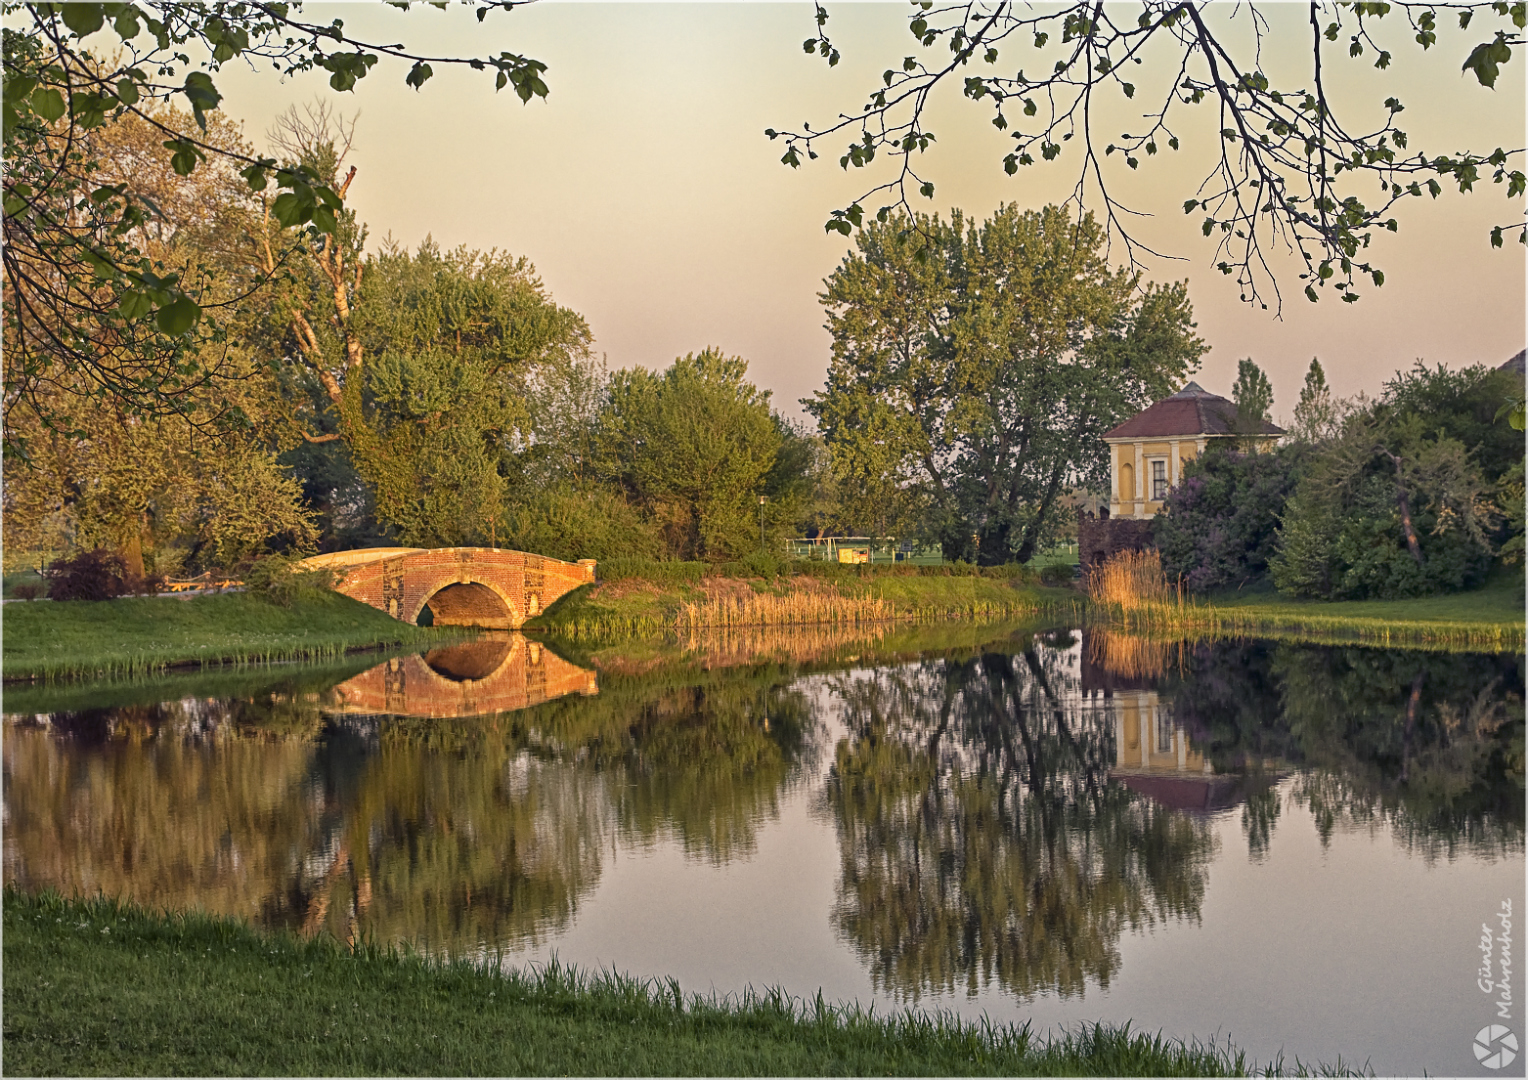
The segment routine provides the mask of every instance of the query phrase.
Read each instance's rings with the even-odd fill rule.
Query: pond
[[[687,990],[735,993],[750,985],[892,1009],[912,1004],[1046,1027],[1101,1019],[1176,1036],[1229,1038],[1259,1061],[1343,1062],[1385,1073],[1491,1075],[1474,1054],[1475,1033],[1497,1022],[1525,1035],[1513,932],[1524,908],[1524,675],[1521,657],[1248,641],[1162,642],[1102,631],[1001,629],[956,646],[828,639],[817,630],[770,641],[710,640],[659,650],[571,655],[514,634],[348,668],[269,670],[137,686],[9,689],[5,698],[3,871],[7,883],[234,914],[268,927],[412,942],[425,949],[674,977]],[[1485,950],[1510,992],[1478,986]]]

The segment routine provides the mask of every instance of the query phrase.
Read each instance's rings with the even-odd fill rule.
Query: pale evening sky
[[[303,13],[316,21],[338,16],[365,41],[404,41],[414,50],[467,55],[516,50],[548,63],[549,100],[524,105],[477,72],[440,72],[418,93],[402,86],[403,66],[383,61],[353,94],[337,94],[319,74],[279,82],[270,72],[225,71],[223,108],[259,144],[277,113],[320,96],[359,118],[352,203],[377,240],[388,234],[411,248],[429,233],[444,246],[495,247],[531,258],[556,301],[583,313],[611,366],[664,366],[676,356],[712,345],[748,358],[752,376],[788,415],[821,384],[830,352],[817,294],[850,242],[821,228],[828,212],[868,187],[866,172],[839,170],[840,140],[797,172],[778,163],[783,147],[763,137],[765,127],[823,126],[840,111],[856,111],[883,71],[914,50],[902,4],[828,4],[830,29],[845,58],[835,69],[801,51],[814,26],[810,4],[644,4],[540,3],[477,22],[470,11],[309,4]],[[1354,304],[1304,301],[1293,262],[1285,266],[1283,318],[1239,302],[1235,283],[1214,271],[1213,246],[1180,208],[1196,184],[1219,123],[1207,110],[1204,130],[1186,129],[1183,154],[1148,160],[1138,174],[1121,171],[1119,190],[1136,208],[1152,212],[1142,230],[1157,249],[1182,259],[1149,263],[1151,277],[1188,279],[1200,331],[1212,348],[1196,378],[1210,390],[1228,394],[1239,357],[1253,356],[1275,383],[1275,415],[1288,417],[1311,356],[1319,356],[1337,393],[1375,392],[1388,374],[1415,361],[1498,364],[1524,347],[1526,258],[1515,238],[1498,251],[1487,244],[1488,227],[1521,218],[1489,179],[1472,194],[1411,201],[1370,254],[1388,280]],[[1328,71],[1345,80],[1339,93],[1372,108],[1393,92],[1405,102],[1412,149],[1440,152],[1521,148],[1525,143],[1524,57],[1513,57],[1493,92],[1458,70],[1473,36],[1445,30],[1429,55],[1398,33],[1391,72],[1378,74],[1332,45]],[[1009,178],[1000,168],[1006,140],[990,126],[990,111],[959,98],[956,85],[930,116],[940,141],[925,164],[938,189],[928,208],[986,216],[1005,200],[1032,208],[1063,198],[1075,183],[1076,154]],[[1303,4],[1274,7],[1271,71],[1309,47]],[[1140,122],[1120,98],[1119,128]]]

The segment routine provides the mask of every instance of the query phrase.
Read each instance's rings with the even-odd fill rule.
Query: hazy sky
[[[811,4],[539,4],[477,21],[470,12],[310,4],[304,14],[324,20],[339,14],[359,36],[457,56],[516,50],[548,63],[549,100],[523,105],[509,92],[493,94],[490,75],[442,71],[418,94],[401,85],[405,68],[383,61],[353,94],[336,94],[318,74],[281,82],[269,73],[225,73],[224,108],[258,144],[279,111],[321,96],[359,118],[352,203],[372,232],[414,247],[428,233],[444,246],[495,247],[531,258],[556,300],[583,313],[611,366],[664,366],[678,355],[713,345],[748,358],[753,377],[788,415],[821,384],[830,351],[817,294],[851,242],[822,228],[826,215],[869,187],[865,171],[840,171],[841,140],[797,172],[778,163],[783,147],[763,137],[765,127],[823,126],[840,111],[857,111],[882,71],[915,50],[902,4],[829,4],[829,27],[845,58],[835,69],[802,53],[801,43],[814,29]],[[1213,269],[1213,246],[1180,208],[1200,176],[1218,124],[1206,109],[1207,130],[1186,129],[1184,153],[1147,160],[1137,175],[1120,168],[1119,192],[1148,213],[1142,231],[1157,249],[1183,260],[1150,264],[1153,278],[1188,278],[1201,333],[1212,347],[1197,379],[1212,391],[1228,394],[1239,357],[1253,356],[1275,383],[1277,415],[1288,416],[1311,356],[1319,356],[1337,393],[1375,392],[1387,375],[1419,358],[1456,366],[1481,361],[1497,365],[1524,347],[1526,258],[1520,244],[1490,249],[1486,230],[1521,215],[1488,180],[1471,195],[1412,201],[1369,256],[1386,271],[1387,284],[1354,304],[1305,302],[1288,263],[1282,319],[1239,302],[1236,284]],[[1331,45],[1327,68],[1341,96],[1373,106],[1393,92],[1404,101],[1412,148],[1435,153],[1524,146],[1524,57],[1515,56],[1493,92],[1458,70],[1472,36],[1446,30],[1426,56],[1396,26],[1393,69],[1378,74]],[[1076,154],[1009,178],[1000,167],[1007,140],[990,126],[990,111],[959,98],[957,85],[930,113],[939,142],[924,166],[938,188],[928,208],[986,217],[1005,200],[1033,208],[1063,198],[1075,183]],[[1303,5],[1275,7],[1268,71],[1295,64],[1310,42]],[[1140,122],[1120,98],[1119,127]],[[1142,101],[1153,68],[1141,67]]]

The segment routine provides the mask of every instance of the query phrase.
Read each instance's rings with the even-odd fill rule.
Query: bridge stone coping
[[[498,629],[517,629],[569,591],[595,580],[595,560],[581,560],[571,563],[521,551],[477,547],[421,548],[389,547],[336,552],[312,557],[298,564],[302,569],[335,571],[335,590],[414,625],[427,604],[437,625],[475,626]]]

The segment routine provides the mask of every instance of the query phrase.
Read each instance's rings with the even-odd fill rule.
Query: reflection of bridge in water
[[[513,711],[571,694],[592,695],[598,692],[595,673],[571,664],[540,644],[518,633],[487,636],[420,655],[396,657],[331,689],[323,711],[342,714],[375,715],[383,714],[437,719],[488,715]]]

